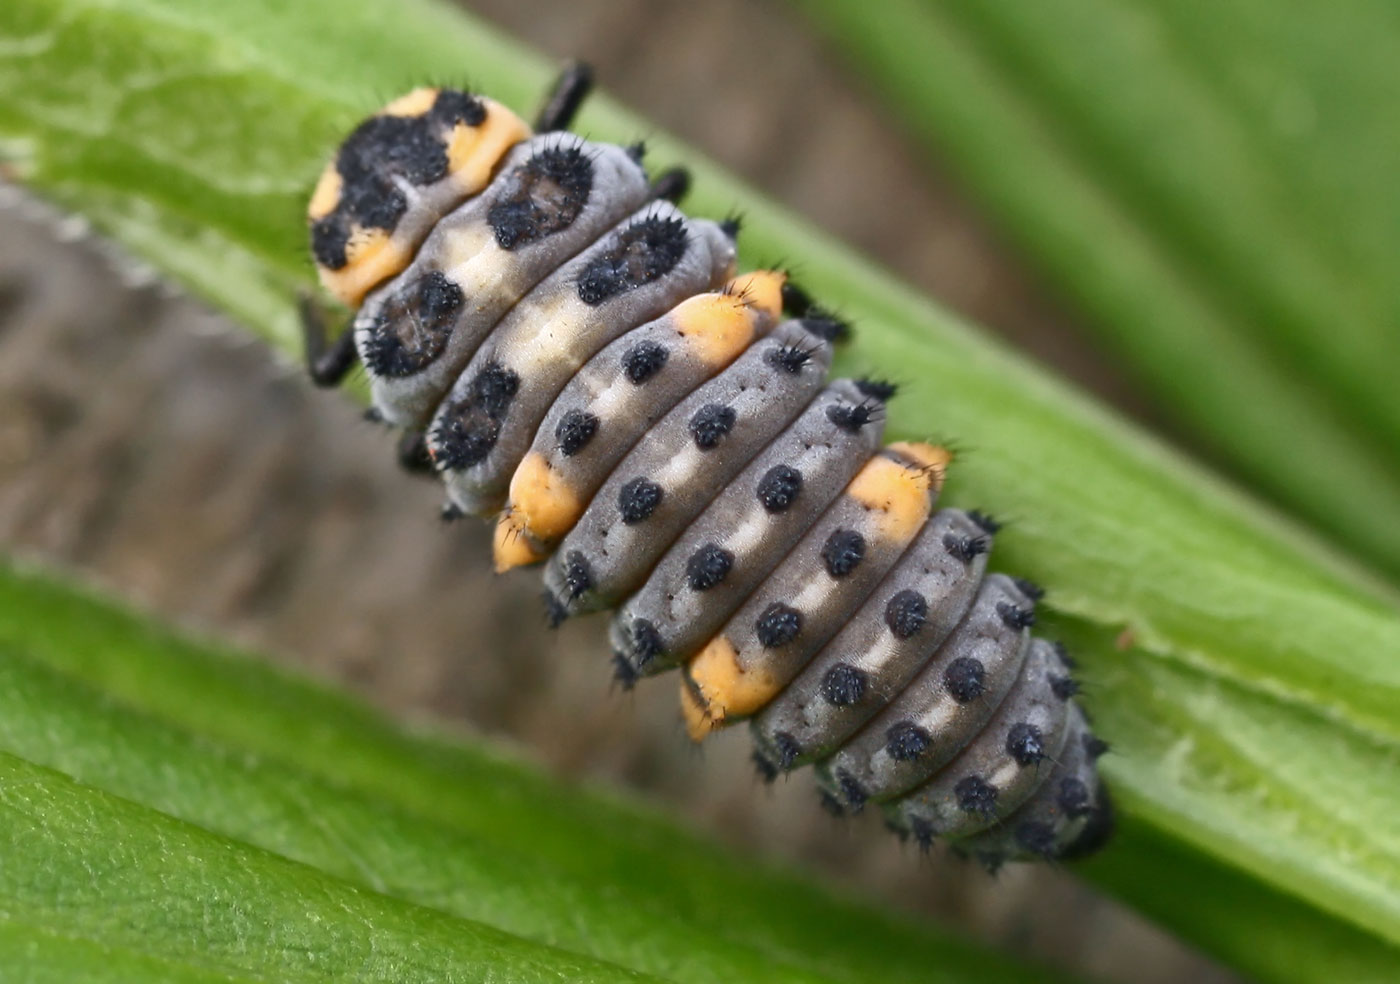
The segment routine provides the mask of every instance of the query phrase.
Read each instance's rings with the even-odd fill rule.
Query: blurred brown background
[[[532,574],[496,579],[488,572],[485,528],[438,525],[435,486],[395,471],[391,436],[364,422],[345,399],[318,392],[219,317],[155,285],[132,285],[132,270],[66,223],[15,194],[0,209],[0,541],[5,549],[75,571],[150,609],[347,683],[396,713],[430,713],[523,745],[559,774],[632,787],[727,840],[808,866],[867,895],[932,914],[998,944],[1108,982],[1228,981],[1231,977],[1058,869],[1015,866],[994,879],[943,856],[925,858],[886,835],[874,817],[841,825],[818,810],[808,776],[765,789],[752,775],[744,729],[733,729],[697,752],[680,732],[672,677],[623,695],[612,691],[598,618],[571,625],[555,637],[542,628]],[[1136,415],[1147,417],[1124,383],[1074,331],[1073,320],[998,241],[971,205],[906,143],[848,71],[780,3],[480,0],[469,6],[545,52],[592,60],[605,87],[631,106],[960,311]]]

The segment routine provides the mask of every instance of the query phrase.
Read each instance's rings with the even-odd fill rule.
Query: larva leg
[[[583,102],[591,91],[594,83],[594,74],[590,65],[575,61],[567,66],[556,81],[545,104],[536,118],[534,129],[538,134],[568,129]]]
[[[308,375],[314,384],[320,387],[333,388],[339,385],[358,360],[353,330],[348,326],[332,345],[328,343],[325,315],[309,295],[303,295],[298,303],[303,332],[305,357]]]

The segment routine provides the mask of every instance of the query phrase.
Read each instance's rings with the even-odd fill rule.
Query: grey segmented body
[[[327,383],[357,355],[369,373],[375,413],[389,424],[422,431],[420,450],[444,480],[451,512],[495,516],[498,568],[543,561],[550,618],[616,607],[610,632],[618,675],[626,683],[679,666],[686,719],[696,738],[736,720],[751,719],[759,768],[768,777],[814,762],[826,804],[845,813],[880,802],[892,827],[926,844],[940,837],[994,865],[1010,858],[1067,856],[1095,848],[1108,830],[1109,808],[1093,764],[1103,745],[1089,735],[1061,654],[1029,633],[1038,591],[984,568],[995,524],[957,509],[933,510],[948,455],[925,444],[881,446],[887,384],[826,378],[833,344],[845,331],[771,271],[735,277],[734,225],[687,217],[669,202],[666,178],[650,189],[638,151],[552,133],[534,137],[505,107],[449,90],[417,90],[356,129],[322,177],[310,209],[313,251],[327,287],[359,308],[348,341],[329,354],[309,335],[314,377]],[[577,99],[565,76],[540,129],[557,129]]]

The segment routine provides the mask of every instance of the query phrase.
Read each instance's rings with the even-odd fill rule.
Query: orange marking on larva
[[[680,688],[680,704],[688,735],[695,742],[703,741],[715,727],[707,710],[683,675]]]
[[[934,473],[934,491],[940,491],[945,477],[947,468],[953,459],[953,454],[949,449],[940,445],[934,445],[922,442],[895,442],[887,446],[886,451],[894,453],[913,462],[918,466]]]
[[[508,509],[500,514],[495,527],[493,537],[493,552],[494,568],[497,573],[504,573],[517,567],[537,563],[547,558],[547,553],[537,550]]]
[[[781,314],[782,306],[781,290],[788,278],[786,274],[779,271],[760,270],[741,275],[731,280],[725,287],[725,291],[741,296],[751,306],[761,311],[771,318],[776,318]]]
[[[758,313],[748,306],[740,295],[728,293],[714,292],[693,296],[672,309],[671,318],[676,331],[704,364],[716,368],[725,366],[740,354],[753,340],[757,326]]]
[[[403,117],[417,117],[426,114],[433,106],[439,94],[440,89],[427,87],[420,87],[392,101],[381,110],[379,115]]]
[[[724,726],[735,719],[753,714],[767,704],[782,688],[782,683],[763,668],[745,669],[738,664],[738,651],[726,636],[720,634],[710,641],[692,660],[686,670],[688,682],[682,694],[689,694],[707,723],[702,733],[696,735],[696,727],[690,727],[691,737],[699,741],[710,731]],[[687,711],[688,727],[692,715]]]
[[[325,168],[318,181],[308,206],[308,219],[312,222],[318,221],[331,213],[339,203],[343,185],[343,179],[333,162]]]
[[[586,503],[553,468],[545,456],[532,450],[521,462],[511,480],[509,494],[510,509],[515,522],[530,536],[541,542],[550,543],[560,538],[572,528],[585,508]]]
[[[907,542],[915,535],[926,519],[932,504],[932,497],[941,485],[942,470],[939,453],[942,449],[927,445],[900,442],[891,445],[870,460],[851,481],[846,493],[869,509],[880,511],[876,525],[881,537],[893,542]]]
[[[490,180],[498,163],[515,144],[530,137],[532,132],[529,126],[514,113],[495,101],[482,98],[481,102],[487,115],[480,125],[473,127],[462,124],[455,125],[448,139],[448,170],[458,188],[465,194],[474,194],[482,189]]]
[[[391,238],[385,230],[375,229],[367,230],[357,226],[353,230],[346,247],[346,265],[337,271],[318,265],[318,272],[323,285],[340,300],[350,306],[358,306],[368,291],[405,268],[411,260],[411,252],[405,245]]]

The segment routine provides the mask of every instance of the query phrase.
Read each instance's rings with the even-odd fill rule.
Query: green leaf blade
[[[406,739],[362,708],[249,661],[220,657],[49,584],[5,576],[7,602],[26,596],[28,613],[68,616],[11,623],[0,634],[0,781],[17,805],[8,813],[0,800],[0,842],[25,857],[0,876],[0,912],[24,912],[26,925],[128,950],[144,959],[187,962],[224,972],[298,981],[320,966],[337,979],[373,979],[395,960],[404,980],[433,979],[427,969],[440,950],[447,980],[491,974],[528,981],[540,966],[564,979],[615,979],[626,969],[675,981],[857,982],[876,974],[888,981],[1020,981],[1030,971],[976,947],[834,899],[814,886],[772,869],[757,869],[637,811],[559,787],[517,765],[466,747]],[[231,951],[217,960],[202,959],[192,906],[213,892],[242,921],[210,927],[212,952]],[[300,917],[293,911],[300,893],[320,902]],[[359,947],[370,926],[375,960]],[[79,869],[102,874],[83,890]],[[296,944],[269,935],[282,926]],[[117,910],[116,930],[101,913]]]

